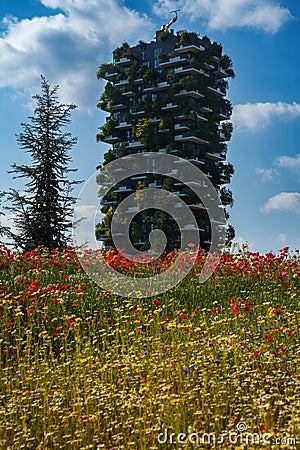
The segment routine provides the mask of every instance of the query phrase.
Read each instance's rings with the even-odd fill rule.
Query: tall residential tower
[[[225,97],[229,78],[234,76],[231,58],[222,52],[222,46],[205,36],[201,38],[194,32],[181,31],[175,34],[168,25],[159,30],[151,43],[140,41],[134,48],[125,43],[113,51],[113,63],[100,65],[98,77],[108,81],[97,105],[109,114],[104,125],[100,129],[97,139],[111,145],[104,157],[104,165],[117,158],[139,152],[148,152],[169,153],[183,158],[199,167],[208,177],[218,193],[225,208],[233,203],[231,191],[226,187],[234,171],[232,165],[226,161],[227,145],[232,133],[232,125],[230,121],[232,110],[231,102]],[[105,215],[104,221],[97,226],[96,234],[106,247],[112,246],[110,227],[111,218],[118,204],[130,193],[137,192],[145,187],[154,187],[167,189],[182,199],[192,210],[197,221],[201,240],[201,245],[206,251],[210,248],[211,230],[207,211],[202,203],[187,186],[172,177],[172,173],[166,176],[142,173],[124,181],[113,187],[102,203],[102,211]],[[155,228],[163,229],[168,237],[167,250],[180,247],[180,232],[174,220],[165,213],[152,208],[136,215],[131,225],[131,241],[139,250],[146,250],[149,246],[148,235]],[[234,230],[230,225],[228,229],[228,238],[234,237]]]

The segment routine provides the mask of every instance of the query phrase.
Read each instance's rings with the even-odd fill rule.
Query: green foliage
[[[222,45],[220,43],[214,42],[211,45],[211,51],[212,55],[216,56],[220,58],[222,54]]]
[[[177,33],[178,38],[179,38],[177,43],[179,47],[180,46],[186,46],[194,44],[198,44],[200,42],[199,39],[199,35],[195,32],[189,32],[185,30],[182,30]]]
[[[167,39],[171,36],[171,34],[169,30],[164,30],[166,31],[161,31],[158,36],[158,40],[161,41],[163,41]]]
[[[114,119],[113,118],[109,118],[104,125],[99,128],[101,132],[101,133],[96,136],[97,141],[101,140],[102,135],[103,136],[105,137],[113,135],[115,131],[115,128],[116,124]]]
[[[232,208],[234,202],[231,190],[225,187],[223,187],[222,189],[221,187],[220,194],[221,201],[224,205],[228,206],[231,206]]]
[[[129,55],[129,51],[130,47],[128,43],[126,42],[124,42],[121,46],[117,47],[113,52],[113,56],[115,61],[118,61],[124,57],[130,56]]]
[[[72,185],[78,183],[77,181],[69,181],[66,175],[75,169],[69,169],[68,165],[71,159],[69,152],[78,140],[69,133],[62,130],[70,123],[71,112],[77,107],[73,104],[66,105],[59,102],[57,93],[60,86],[51,87],[46,79],[42,76],[41,88],[42,93],[33,96],[36,106],[33,116],[29,117],[30,123],[21,123],[23,130],[17,137],[20,148],[30,154],[32,163],[30,166],[13,164],[10,173],[15,174],[15,178],[24,178],[28,180],[24,194],[12,188],[7,196],[12,205],[11,210],[15,215],[14,223],[18,233],[14,235],[14,243],[24,250],[30,250],[39,246],[43,246],[49,249],[60,248],[65,246],[68,240],[74,201],[71,195]]]
[[[115,65],[111,63],[109,64],[104,64],[100,65],[100,66],[97,72],[97,79],[104,78],[107,73],[113,73],[113,71],[116,71]]]
[[[143,75],[143,78],[145,82],[151,85],[155,85],[159,80],[160,78],[160,74],[155,70],[150,68],[148,69],[147,69]]]

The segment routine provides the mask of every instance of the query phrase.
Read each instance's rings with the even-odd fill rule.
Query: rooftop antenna
[[[178,17],[178,11],[180,11],[180,9],[176,9],[178,10],[171,11],[170,13],[175,13],[175,15],[167,24],[162,26],[161,29],[164,32],[166,32],[173,23],[177,21]]]

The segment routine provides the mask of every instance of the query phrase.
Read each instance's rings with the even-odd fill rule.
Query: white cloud
[[[277,237],[279,244],[286,244],[287,242],[287,238],[285,234],[283,233],[279,233]]]
[[[265,205],[261,208],[264,212],[283,211],[288,211],[293,212],[300,215],[300,193],[294,192],[282,192],[270,198],[269,198]]]
[[[18,21],[14,18],[6,18],[6,30],[0,39],[1,64],[0,69],[0,87],[9,87],[22,93],[35,93],[37,88],[40,84],[40,74],[44,74],[51,84],[60,84],[64,101],[77,103],[81,107],[88,109],[94,106],[98,99],[99,83],[96,79],[96,74],[98,67],[102,62],[111,60],[111,50],[125,40],[136,42],[140,38],[148,39],[151,35],[153,28],[148,18],[121,5],[115,0],[39,0],[46,6],[50,8],[58,8],[65,12],[51,16],[38,17]]]
[[[290,169],[300,169],[300,154],[298,154],[294,157],[286,156],[279,156],[277,157],[275,162],[281,167],[287,168]]]
[[[271,168],[269,169],[260,168],[256,168],[255,171],[258,174],[262,176],[262,181],[271,181],[273,180],[275,175],[277,175],[277,171],[276,170]]]
[[[271,0],[217,0],[213,1],[209,0],[158,0],[154,6],[154,11],[157,15],[169,17],[170,10],[181,9],[181,14],[186,17],[191,21],[195,21],[201,19],[206,22],[209,29],[215,29],[224,31],[228,28],[238,28],[245,27],[264,30],[264,32],[274,34],[285,25],[285,23],[293,17],[288,8],[283,7]]]
[[[249,129],[253,130],[266,127],[266,126],[271,124],[272,119],[278,118],[285,121],[294,119],[300,116],[300,104],[294,102],[290,104],[282,102],[273,103],[269,102],[260,102],[256,103],[238,104],[233,107],[232,121],[236,129]]]

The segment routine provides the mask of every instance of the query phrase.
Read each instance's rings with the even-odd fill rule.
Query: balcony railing
[[[200,203],[196,203],[188,205],[191,209],[200,210],[206,210],[206,207],[202,204],[204,203],[198,202]]]
[[[119,102],[121,103],[113,104],[111,105],[110,108],[111,111],[115,111],[127,108],[127,105],[123,103]]]
[[[170,87],[170,84],[166,81],[158,83],[156,84],[158,85],[147,88],[144,89],[145,94],[146,93],[150,93],[166,89]]]
[[[223,142],[231,140],[223,133],[225,132],[219,131],[218,130],[219,139],[222,143]]]
[[[109,144],[113,144],[120,141],[120,138],[119,137],[110,135],[111,136],[101,136],[101,141],[102,141]]]
[[[131,84],[129,81],[130,80],[125,79],[127,80],[121,80],[117,82],[113,85],[115,85],[115,87],[120,87],[127,86]]]
[[[220,153],[213,153],[207,152],[205,155],[206,157],[215,161],[224,161],[226,158],[226,156]]]
[[[117,189],[113,191],[116,193],[123,193],[132,192],[133,190],[132,188],[125,186],[121,186]]]
[[[135,96],[136,93],[134,91],[130,90],[122,92],[122,95],[126,97],[131,97]]]
[[[128,142],[125,144],[125,148],[129,149],[132,148],[142,148],[145,146],[139,141],[131,141],[133,142]]]
[[[207,89],[208,90],[218,95],[223,96],[226,94],[225,90],[223,90],[220,88],[214,88],[210,86],[208,86]]]
[[[206,48],[201,45],[192,44],[190,45],[180,46],[179,48],[175,48],[175,52],[178,53],[185,53],[190,52],[198,54],[206,50],[204,49]]]
[[[120,59],[119,60],[114,62],[114,64],[118,67],[125,67],[133,63],[133,60],[127,57],[124,57]]]
[[[213,110],[206,106],[201,106],[203,107],[199,107],[199,110],[205,113],[209,113],[213,112]]]
[[[190,60],[186,58],[183,58],[179,56],[171,58],[167,61],[160,62],[160,66],[164,68],[169,67],[175,66],[179,64],[188,63],[190,62]]]
[[[230,119],[230,115],[224,112],[220,111],[219,110],[218,116],[220,121],[227,120],[229,120]]]
[[[113,70],[108,71],[104,74],[103,78],[110,81],[115,79],[119,74],[119,72],[115,69],[111,69]]]
[[[202,94],[197,90],[193,90],[189,91],[185,90],[181,90],[179,93],[175,94],[175,96],[182,97],[191,97],[197,99],[204,98],[204,95]]]
[[[168,103],[168,104],[160,109],[165,110],[169,110],[176,109],[178,105],[173,103]]]
[[[205,140],[196,134],[191,131],[192,132],[188,132],[181,134],[183,135],[178,135],[174,137],[174,140],[178,142],[193,142],[197,144],[208,144],[209,142]]]
[[[221,69],[223,68],[218,68],[217,70],[213,71],[214,74],[221,78],[227,78],[228,76],[228,75],[225,70]]]
[[[194,75],[198,75],[200,74],[206,76],[210,76],[202,69],[197,69],[193,67],[184,68],[180,67],[179,68],[175,68],[174,71],[175,74],[184,75],[190,74]]]
[[[132,123],[124,122],[120,122],[118,126],[117,124],[115,127],[117,129],[127,129],[132,127]]]
[[[179,124],[175,124],[174,126],[174,130],[179,131],[186,131],[190,130],[190,127],[186,125]],[[176,117],[179,118],[181,117]],[[183,116],[182,118],[184,118]]]

